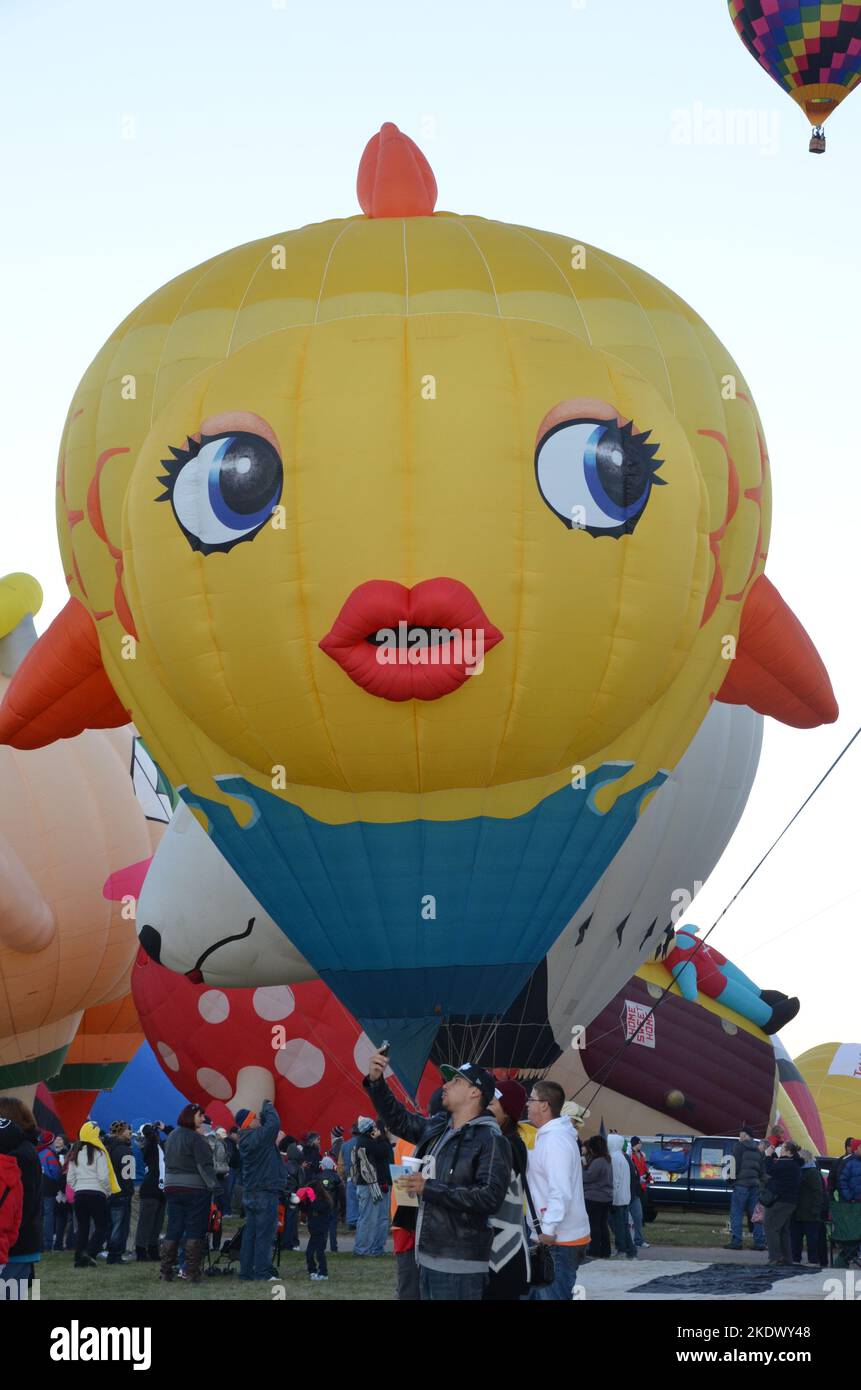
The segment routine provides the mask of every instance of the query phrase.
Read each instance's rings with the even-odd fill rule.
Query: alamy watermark
[[[446,665],[465,666],[468,675],[480,674],[483,669],[484,655],[484,628],[445,628],[414,626],[401,619],[396,628],[381,628],[374,635],[377,662],[382,665],[394,665],[433,666]]]
[[[780,141],[780,112],[774,109],[747,109],[708,107],[698,100],[691,107],[673,109],[671,116],[671,143],[676,145],[746,147],[758,149],[761,155],[772,157],[778,153]]]

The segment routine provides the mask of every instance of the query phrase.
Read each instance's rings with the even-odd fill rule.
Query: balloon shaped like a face
[[[392,1039],[394,1059],[411,1049],[413,1078],[441,1019],[504,1011],[619,848],[648,798],[679,759],[738,658],[730,700],[752,704],[746,676],[763,679],[758,645],[765,627],[799,658],[770,683],[761,700],[800,725],[834,717],[833,696],[806,637],[762,577],[771,517],[767,453],[752,396],[730,355],[689,307],[641,270],[567,237],[433,209],[433,178],[417,149],[387,125],[363,163],[359,189],[367,215],[302,228],[229,251],[160,288],[119,327],[85,374],[71,407],[59,458],[58,529],[73,602],[89,610],[119,711],[131,711],[153,754],[268,913],[371,1033]],[[31,736],[22,701],[0,721],[0,737]],[[763,621],[744,629],[743,608],[760,593]],[[80,669],[97,682],[90,650]]]

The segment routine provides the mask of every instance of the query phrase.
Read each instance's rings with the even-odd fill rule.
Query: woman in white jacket
[[[109,1196],[119,1188],[108,1156],[95,1125],[88,1123],[81,1128],[79,1140],[72,1145],[67,1168],[67,1184],[73,1190],[77,1235],[74,1264],[76,1268],[96,1267],[96,1255],[104,1243],[107,1226]]]

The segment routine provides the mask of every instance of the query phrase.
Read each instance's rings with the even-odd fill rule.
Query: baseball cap
[[[473,1063],[465,1063],[458,1067],[454,1067],[450,1065],[442,1065],[439,1070],[446,1082],[462,1074],[471,1084],[480,1089],[483,1100],[486,1106],[492,1099],[502,1099],[502,1094],[496,1087],[494,1079],[489,1071]]]

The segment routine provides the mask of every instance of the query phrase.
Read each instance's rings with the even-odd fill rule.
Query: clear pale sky
[[[178,272],[231,246],[272,232],[356,211],[355,172],[365,141],[386,120],[393,120],[424,148],[440,184],[438,207],[524,223],[602,247],[647,269],[688,300],[725,342],[750,381],[766,428],[773,475],[774,519],[767,572],[809,630],[827,664],[842,709],[839,724],[809,733],[768,723],[757,784],[736,836],[688,919],[708,926],[861,720],[859,640],[859,445],[852,414],[859,391],[861,92],[849,98],[828,124],[828,154],[807,154],[808,124],[793,103],[760,70],[736,38],[724,0],[437,0],[427,6],[392,0],[151,0],[145,5],[2,0],[0,42],[5,59],[0,101],[4,210],[1,233],[3,323],[0,350],[5,456],[0,482],[0,571],[34,572],[46,590],[40,630],[66,600],[52,516],[56,454],[67,406],[78,379],[108,333],[141,299]],[[793,1056],[819,1041],[861,1037],[858,842],[860,739],[711,939],[763,986],[800,994],[803,1012],[781,1035]]]

